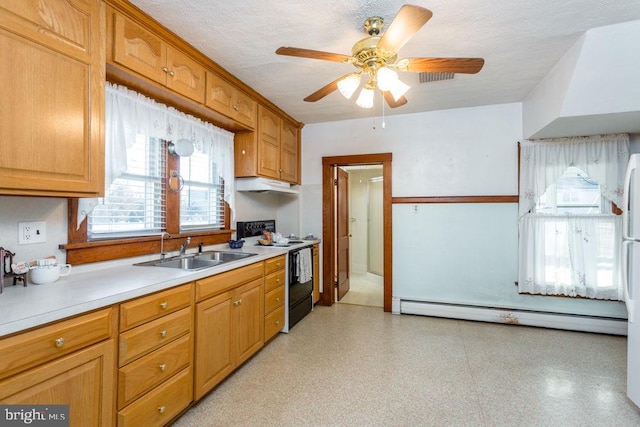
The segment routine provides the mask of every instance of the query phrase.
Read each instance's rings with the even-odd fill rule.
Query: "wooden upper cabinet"
[[[254,99],[214,73],[207,71],[206,96],[205,105],[210,108],[215,110],[253,129],[256,125],[257,103]]]
[[[299,176],[299,128],[287,120],[282,120],[281,135],[280,166],[281,164],[280,178],[283,180],[294,183],[298,182]]]
[[[259,104],[257,116],[257,128],[255,133],[246,132],[236,134],[234,147],[235,177],[242,177],[260,176],[277,179],[295,184],[300,184],[300,159],[299,155],[300,139],[300,128],[293,123]]]
[[[0,194],[44,195],[64,197],[101,195],[104,190],[104,140],[103,133],[105,64],[105,8],[101,0],[24,0],[0,2],[0,73],[6,78],[0,79],[0,90],[5,108],[1,108],[0,142],[3,148],[0,158]]]
[[[203,104],[205,100],[205,81],[206,71],[204,67],[196,61],[168,44],[162,39],[133,21],[116,12],[113,16],[113,61],[156,82],[161,84],[182,95]]]
[[[259,105],[258,112],[258,175],[280,179],[280,155],[281,133],[281,120],[279,116],[267,109]]]

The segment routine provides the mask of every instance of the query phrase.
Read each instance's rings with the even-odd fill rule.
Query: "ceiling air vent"
[[[429,72],[419,72],[419,83],[427,83],[445,80],[454,79],[454,73]]]

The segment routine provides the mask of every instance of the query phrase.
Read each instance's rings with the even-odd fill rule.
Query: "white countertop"
[[[225,244],[204,247],[204,251],[215,250],[251,253],[258,254],[248,258],[196,271],[187,271],[178,269],[148,266],[136,266],[132,264],[160,258],[158,254],[142,257],[74,267],[69,276],[60,277],[56,282],[42,285],[28,284],[26,288],[19,284],[15,286],[9,284],[12,279],[5,279],[4,291],[0,296],[0,336],[3,336],[104,307],[220,273],[284,254],[291,250],[320,242],[316,240],[306,240],[301,244],[297,244],[286,247],[267,247],[255,246],[254,241],[247,239],[242,249],[232,250]],[[177,254],[170,253],[166,256],[172,256]]]

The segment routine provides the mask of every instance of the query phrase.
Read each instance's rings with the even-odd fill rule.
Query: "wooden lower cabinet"
[[[165,424],[177,415],[192,402],[192,375],[191,368],[188,367],[122,410],[118,414],[118,426],[129,426],[133,427],[146,426],[161,426]]]
[[[237,277],[244,281],[229,289],[230,283],[225,287],[227,290],[196,303],[195,370],[194,379],[195,399],[198,400],[208,392],[263,346],[264,338],[264,278],[262,274],[262,262],[256,278],[255,271],[255,264],[229,272],[229,278]],[[202,294],[209,294],[206,286],[219,287],[219,280],[209,282],[205,279],[195,285],[203,288]]]
[[[165,291],[159,292],[120,304],[119,366],[118,373],[117,422],[118,426],[160,426],[167,423],[190,405],[193,399],[192,351],[193,347],[193,284],[189,283]]]
[[[277,335],[284,326],[285,314],[284,304],[285,302],[285,256],[281,256],[265,261],[265,295],[264,299],[265,313],[264,323],[265,333],[265,342]]]
[[[61,404],[69,405],[69,426],[112,426],[115,408],[114,395],[115,340],[111,339],[67,355],[8,378],[0,383],[0,404],[46,405]]]

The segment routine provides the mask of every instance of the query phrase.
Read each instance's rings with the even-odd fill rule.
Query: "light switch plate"
[[[18,244],[22,245],[27,244],[43,243],[46,242],[46,221],[32,221],[30,222],[18,222]]]

